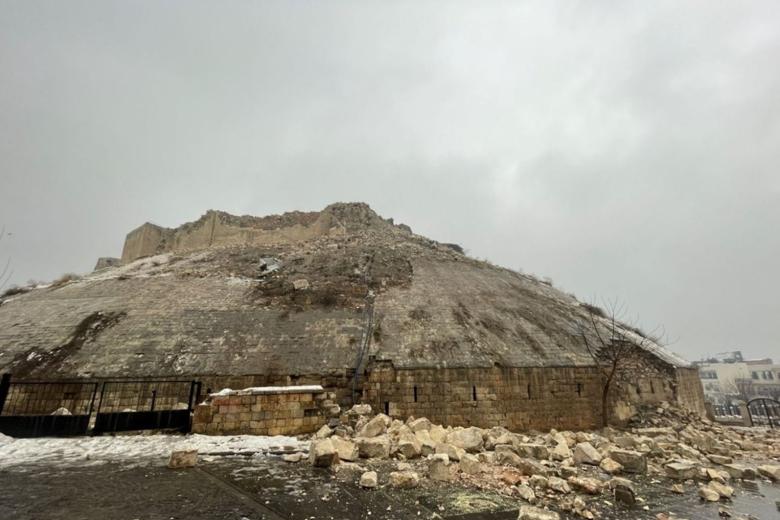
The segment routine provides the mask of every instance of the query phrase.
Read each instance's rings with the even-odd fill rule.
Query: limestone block
[[[358,436],[367,438],[374,437],[384,434],[391,422],[390,418],[386,415],[380,414],[370,420],[358,430]]]
[[[312,465],[318,467],[328,467],[339,462],[339,458],[335,446],[330,438],[313,440],[310,442],[309,456],[309,460]]]
[[[351,441],[338,436],[332,436],[330,439],[340,458],[342,460],[353,462],[359,459],[359,450],[357,444]]]
[[[433,454],[428,464],[429,475],[431,479],[439,481],[448,481],[452,479],[452,473],[450,469],[449,457],[445,454]]]
[[[631,473],[639,473],[643,474],[647,472],[647,459],[645,454],[636,451],[620,449],[612,449],[610,452],[610,457],[622,465],[624,471]]]
[[[355,442],[358,446],[360,457],[365,458],[388,458],[390,453],[390,441],[386,435],[379,435],[381,436],[367,438],[363,437],[359,437],[355,438]]]
[[[560,515],[555,512],[527,505],[522,505],[519,510],[518,520],[560,520]]]
[[[182,450],[180,451],[173,451],[170,456],[168,464],[168,467],[172,469],[178,469],[196,467],[198,455],[198,450]]]
[[[574,461],[579,464],[598,465],[602,462],[602,455],[588,442],[581,442],[575,446],[573,453]]]
[[[620,463],[609,457],[605,457],[599,465],[600,469],[606,473],[612,475],[620,473],[624,467]]]
[[[459,462],[459,467],[462,472],[470,475],[474,475],[482,473],[484,469],[478,458],[476,456],[467,453],[462,456]]]
[[[474,427],[468,427],[470,428],[456,429],[447,436],[447,442],[470,453],[475,453],[480,451],[484,442],[482,429]]]
[[[417,487],[420,481],[419,475],[415,472],[411,471],[400,471],[396,472],[391,472],[389,476],[389,484],[393,487],[405,489],[409,489]]]
[[[378,479],[376,471],[369,471],[362,474],[360,478],[359,485],[365,488],[373,488],[377,487],[378,483]]]

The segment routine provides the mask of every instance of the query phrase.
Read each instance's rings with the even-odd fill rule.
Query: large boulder
[[[339,457],[331,438],[311,440],[309,451],[309,460],[312,465],[318,467],[328,467],[339,462]]]
[[[368,421],[357,433],[357,436],[367,438],[376,437],[385,433],[392,421],[386,414],[379,414]]]
[[[550,457],[554,460],[558,461],[562,461],[568,459],[572,457],[572,452],[566,442],[558,442],[550,453]]]
[[[622,465],[625,472],[643,474],[647,472],[647,459],[645,454],[632,450],[614,449],[610,451],[610,457]]]
[[[585,464],[598,466],[601,462],[603,457],[601,455],[589,442],[581,442],[575,446],[573,453],[574,461],[579,464]]]
[[[521,455],[539,460],[547,460],[549,456],[549,451],[546,445],[535,443],[519,443],[514,446]]]
[[[605,457],[599,465],[600,469],[606,473],[612,475],[622,472],[623,467],[620,463],[609,457]]]
[[[559,477],[553,476],[548,477],[548,489],[564,494],[569,493],[571,489],[567,481]]]
[[[664,467],[667,477],[677,480],[684,480],[693,479],[697,476],[698,470],[697,465],[692,463],[689,461],[676,461],[668,463]]]
[[[429,430],[429,434],[432,440],[437,443],[441,443],[446,442],[447,437],[448,433],[447,430],[440,425],[433,425]]]
[[[518,484],[515,489],[515,493],[521,498],[526,501],[532,503],[536,501],[536,495],[532,488],[525,484]]]
[[[175,469],[190,468],[196,466],[198,457],[198,450],[181,450],[179,451],[173,451],[170,456],[168,464],[168,468]]]
[[[407,459],[412,459],[421,456],[421,444],[415,436],[409,436],[404,438],[398,442],[398,452],[403,455]]]
[[[727,464],[723,466],[723,469],[729,473],[732,478],[745,479],[752,479],[756,478],[758,474],[756,470],[749,466],[742,464],[734,463],[732,464]]]
[[[462,448],[458,448],[450,444],[446,443],[439,443],[436,445],[435,454],[446,454],[450,460],[459,461],[462,455],[466,453]]]
[[[370,404],[356,404],[346,413],[352,415],[364,416],[371,415],[372,409]]]
[[[367,438],[363,437],[356,438],[355,441],[358,447],[360,457],[365,458],[388,458],[390,453],[390,442],[386,435],[382,435],[380,436]]]
[[[389,476],[389,483],[391,487],[406,489],[414,488],[418,486],[420,481],[419,475],[415,472],[411,471],[399,471],[395,472],[391,472]]]
[[[448,442],[456,447],[471,453],[475,453],[481,450],[484,441],[482,431],[480,428],[470,427],[469,428],[457,429],[450,433],[447,438]]]
[[[780,480],[780,465],[762,465],[757,468],[758,472],[762,475],[776,482]]]
[[[420,444],[421,456],[427,456],[435,453],[437,443],[432,439],[428,430],[420,430],[415,432],[415,436],[417,440]]]
[[[419,418],[409,422],[408,427],[414,432],[422,431],[423,430],[427,431],[431,429],[431,424],[428,419],[423,417],[424,418]]]
[[[461,458],[459,462],[459,467],[462,472],[470,475],[474,475],[482,473],[485,470],[477,457],[471,454],[465,453]]]
[[[353,462],[359,459],[359,450],[357,444],[353,442],[334,435],[330,439],[340,458],[342,460]]]
[[[568,483],[574,488],[588,494],[597,495],[601,493],[604,484],[599,480],[593,478],[573,476],[568,478]]]
[[[430,478],[439,481],[448,481],[452,479],[452,473],[450,469],[449,457],[445,454],[435,454],[430,458],[428,469]]]
[[[362,474],[360,478],[359,485],[365,488],[373,488],[377,487],[378,483],[378,479],[376,471],[369,471]]]

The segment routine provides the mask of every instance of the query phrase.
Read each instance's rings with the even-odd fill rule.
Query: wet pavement
[[[179,520],[306,520],[375,519],[380,520],[433,518],[467,520],[516,519],[520,500],[495,493],[467,489],[457,484],[444,485],[424,479],[420,487],[410,490],[382,488],[393,463],[379,463],[380,489],[364,490],[357,485],[360,470],[343,469],[336,474],[328,470],[313,468],[306,463],[289,464],[272,455],[251,457],[217,457],[190,470],[171,470],[159,465],[130,467],[122,464],[101,464],[79,467],[39,465],[0,470],[0,519],[41,520]],[[774,502],[780,499],[780,486],[760,483],[755,491],[735,485],[738,492],[732,503],[704,504],[698,500],[695,486],[687,486],[685,495],[674,495],[667,492],[668,481],[653,483],[650,479],[638,482],[640,494],[647,502],[629,510],[609,504],[611,497],[605,495],[591,499],[604,513],[603,519],[654,519],[657,513],[671,511],[678,517],[694,520],[718,518],[718,506],[727,507],[734,516],[751,514],[760,520],[780,518]]]

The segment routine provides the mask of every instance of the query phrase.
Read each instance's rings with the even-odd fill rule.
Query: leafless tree
[[[618,302],[608,302],[606,311],[594,304],[585,304],[587,320],[578,322],[579,335],[591,357],[602,372],[602,389],[601,393],[602,415],[602,426],[609,425],[609,402],[612,390],[619,384],[637,384],[642,378],[656,376],[666,372],[669,368],[662,361],[651,353],[653,347],[661,343],[660,335],[655,332],[647,335],[635,326],[624,321],[625,307]]]
[[[13,274],[13,270],[11,268],[11,259],[9,255],[4,262],[0,266],[0,294],[4,291],[10,279]],[[0,230],[0,243],[6,236],[6,231],[4,225]]]

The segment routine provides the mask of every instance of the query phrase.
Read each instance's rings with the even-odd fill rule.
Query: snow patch
[[[273,394],[296,393],[324,392],[322,385],[299,385],[297,386],[277,386],[255,387],[251,387],[240,390],[233,390],[229,388],[226,388],[214,393],[211,393],[210,396],[251,395],[256,394]]]
[[[0,468],[40,464],[60,466],[80,466],[120,462],[138,466],[165,464],[172,451],[196,449],[204,460],[227,454],[251,454],[264,453],[270,450],[308,450],[308,441],[300,441],[294,437],[282,436],[263,436],[241,435],[236,436],[178,435],[139,435],[94,437],[14,439],[0,434]]]

